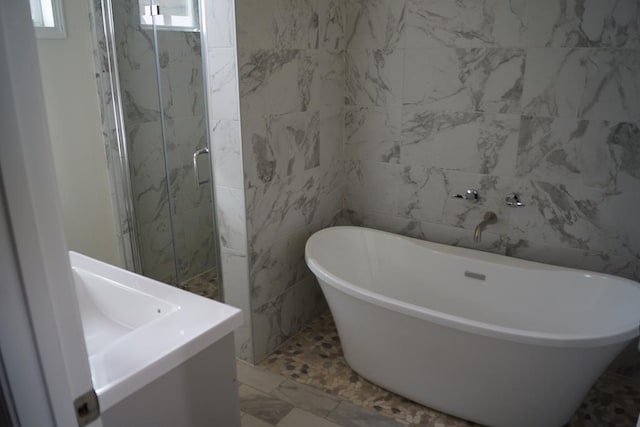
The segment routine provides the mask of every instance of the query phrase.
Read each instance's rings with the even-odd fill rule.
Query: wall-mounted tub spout
[[[482,232],[487,225],[497,223],[497,216],[494,212],[490,211],[485,214],[483,220],[475,227],[474,236],[474,242],[481,242],[481,236]]]

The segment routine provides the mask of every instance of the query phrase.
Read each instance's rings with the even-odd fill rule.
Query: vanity
[[[104,426],[240,426],[240,413],[236,377],[233,331],[242,324],[242,314],[239,309],[194,295],[182,290],[70,251],[70,257],[80,308],[92,379]]]

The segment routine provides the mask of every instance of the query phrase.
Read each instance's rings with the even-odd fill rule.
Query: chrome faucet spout
[[[475,227],[474,234],[474,242],[481,242],[481,236],[482,232],[487,225],[497,223],[497,215],[493,212],[490,211],[485,213],[483,220]]]

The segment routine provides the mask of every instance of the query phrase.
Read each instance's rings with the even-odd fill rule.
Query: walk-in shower
[[[217,269],[218,252],[213,204],[212,175],[208,154],[209,144],[205,93],[206,88],[198,6],[195,0],[93,0],[93,20],[96,39],[96,55],[105,134],[115,204],[120,215],[121,242],[128,268],[158,280],[180,286],[205,296],[221,299]]]

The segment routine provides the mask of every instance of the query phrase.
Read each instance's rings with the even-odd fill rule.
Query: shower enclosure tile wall
[[[207,184],[195,190],[192,165],[192,152],[207,145],[200,36],[199,32],[157,30],[157,36],[164,117],[164,138],[168,147],[170,194],[167,194],[163,147],[163,130],[160,116],[154,47],[153,29],[141,27],[138,2],[133,0],[113,0],[116,51],[123,103],[125,128],[128,144],[133,196],[141,250],[142,268],[146,275],[170,283],[182,282],[215,266],[215,248],[212,219],[211,193]],[[179,271],[175,276],[173,246],[174,238]],[[171,197],[174,229],[171,229],[169,205]]]
[[[252,330],[247,251],[247,237],[239,107],[239,93],[237,75],[235,19],[234,0],[217,0],[215,1],[201,1],[200,6],[204,13],[203,30],[206,37],[207,53],[206,59],[208,108],[211,144],[211,158],[215,188],[217,228],[219,233],[220,257],[225,302],[243,310],[244,324],[234,332],[236,355],[244,360],[253,361]]]
[[[254,360],[258,362],[325,308],[320,290],[304,263],[304,243],[313,232],[334,222],[342,207],[344,181],[341,157],[343,116],[344,56],[344,13],[342,0],[236,0],[240,91],[240,104],[246,199],[246,214],[249,255],[249,272],[253,329]]]
[[[500,220],[483,234],[482,249],[529,259],[591,269],[640,279],[640,233],[636,224],[640,203],[640,65],[639,13],[637,0],[585,2],[583,6],[554,0],[351,0],[347,1],[345,122],[346,194],[347,217],[355,223],[445,243],[473,247],[472,231],[486,210],[495,210]],[[472,188],[478,189],[482,199],[475,205],[449,196]],[[504,194],[519,191],[527,205],[523,208],[506,208]]]

